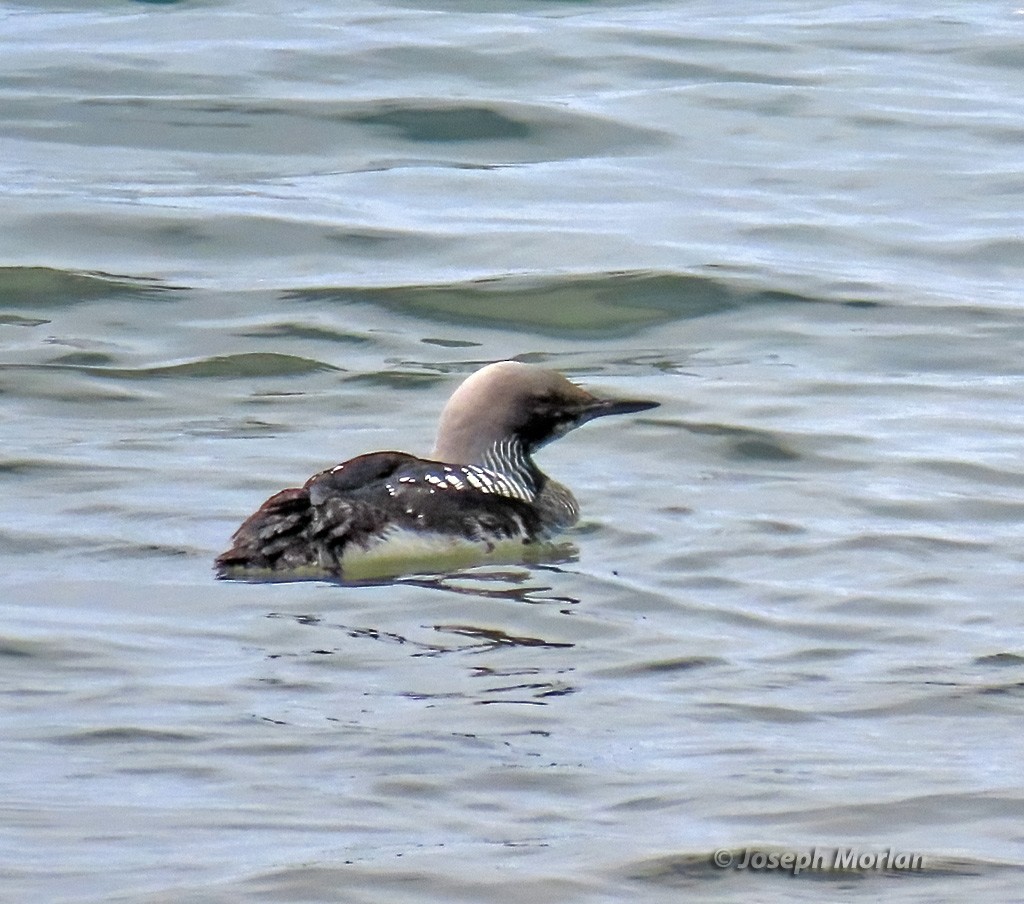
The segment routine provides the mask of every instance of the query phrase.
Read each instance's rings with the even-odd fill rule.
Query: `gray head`
[[[656,407],[659,403],[651,401],[629,401],[598,398],[572,383],[558,372],[513,361],[502,361],[484,367],[467,378],[452,395],[441,415],[433,459],[452,463],[467,464],[481,463],[486,451],[499,441],[517,438],[527,455],[585,422],[600,416],[638,412]]]

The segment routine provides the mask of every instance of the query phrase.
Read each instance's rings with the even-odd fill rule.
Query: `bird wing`
[[[355,458],[311,477],[303,487],[284,490],[269,498],[235,533],[232,547],[217,559],[218,573],[224,577],[238,568],[278,571],[308,569],[341,575],[346,548],[354,546],[366,552],[381,541],[403,530],[492,545],[494,541],[514,539],[530,542],[545,533],[541,517],[527,499],[507,494],[506,479],[478,467],[449,465],[397,452],[375,452]]]
[[[361,455],[314,475],[306,483],[304,488],[309,491],[311,502],[316,506],[329,497],[370,489],[378,482],[384,481],[405,465],[420,460],[407,453],[391,451],[384,451]]]
[[[238,568],[278,571],[312,568],[332,572],[340,572],[340,559],[346,540],[358,529],[371,530],[381,518],[373,505],[352,498],[352,494],[378,485],[404,463],[416,460],[413,456],[398,452],[380,452],[359,456],[315,475],[302,487],[288,488],[273,495],[245,520],[232,537],[232,547],[218,557],[215,564],[219,575],[223,577]]]

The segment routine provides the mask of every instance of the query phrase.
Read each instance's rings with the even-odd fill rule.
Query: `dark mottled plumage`
[[[219,576],[245,576],[246,572],[297,573],[301,571],[346,578],[355,560],[383,552],[390,541],[403,537],[433,538],[440,545],[475,545],[483,556],[505,541],[530,543],[547,538],[578,520],[578,505],[568,489],[542,474],[531,454],[550,440],[597,416],[646,410],[655,402],[622,402],[597,399],[555,372],[513,362],[499,362],[474,373],[454,394],[442,414],[434,459],[421,459],[406,453],[389,451],[364,454],[310,478],[303,487],[283,490],[266,501],[235,533],[232,547],[216,560]],[[390,571],[401,572],[400,563]]]

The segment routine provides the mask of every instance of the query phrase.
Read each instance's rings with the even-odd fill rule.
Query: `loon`
[[[429,460],[393,450],[364,454],[312,476],[301,488],[287,488],[269,498],[234,534],[232,546],[215,560],[220,578],[280,578],[322,577],[354,581],[438,568],[446,553],[459,548],[470,554],[466,564],[484,561],[500,546],[523,553],[525,547],[544,541],[578,521],[579,505],[568,488],[544,475],[531,456],[546,444],[596,417],[641,412],[658,406],[654,401],[600,399],[555,371],[513,361],[499,361],[474,372],[456,390],[441,413],[434,452]],[[416,568],[409,537],[418,542],[422,568]]]

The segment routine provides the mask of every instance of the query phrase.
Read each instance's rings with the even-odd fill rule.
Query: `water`
[[[0,503],[2,750],[0,881],[4,900],[120,902],[665,900],[1015,900],[1024,862],[1022,756],[1021,468],[1023,324],[1021,14],[1007,4],[779,3],[764,11],[701,3],[223,3],[7,4],[0,19],[0,171],[6,191],[0,240]],[[239,521],[270,493],[349,456],[379,448],[429,449],[437,412],[460,377],[485,362],[511,356],[546,363],[599,390],[663,402],[656,412],[590,425],[542,452],[542,466],[575,489],[585,511],[570,560],[362,588],[216,583],[210,565]],[[924,869],[786,872],[713,867],[711,853],[800,851],[921,853]]]

